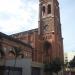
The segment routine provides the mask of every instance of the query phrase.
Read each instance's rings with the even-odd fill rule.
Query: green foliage
[[[63,65],[59,58],[55,58],[52,62],[44,65],[44,71],[47,72],[51,72],[49,73],[53,72],[57,73],[62,69],[62,65]]]
[[[74,58],[69,62],[69,66],[70,68],[74,68],[75,66],[75,55]]]
[[[24,55],[20,54],[21,50],[20,48],[16,47],[15,47],[10,51],[8,52],[14,54],[14,56],[18,57],[20,55],[23,57],[23,56]]]
[[[14,47],[14,49],[16,56],[20,53],[21,49],[16,47]]]
[[[11,51],[8,52],[11,53],[15,56],[15,52],[11,50]]]
[[[52,64],[53,63],[48,63],[50,64],[45,64],[44,67],[44,71],[47,72],[52,72],[52,67],[53,69]]]
[[[67,70],[65,69],[69,67],[69,62],[67,62],[65,63],[64,63],[63,67],[64,65],[64,70]]]
[[[59,58],[55,58],[52,62],[53,67],[52,65],[53,68],[53,72],[57,73],[58,72],[62,69],[62,63]]]

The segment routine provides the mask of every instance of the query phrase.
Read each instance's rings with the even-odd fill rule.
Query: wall
[[[10,66],[15,67],[13,66],[18,67],[22,67],[22,75],[31,75],[31,59],[17,59],[15,64],[15,60],[7,60],[6,62],[6,66]]]

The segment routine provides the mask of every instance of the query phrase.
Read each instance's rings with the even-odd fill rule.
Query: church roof
[[[0,33],[0,39],[3,38],[7,39],[11,41],[13,41],[17,43],[21,43],[20,44],[30,47],[31,48],[33,47],[27,43],[25,43],[17,39],[12,37],[12,36],[7,35],[1,32]]]
[[[23,35],[28,34],[32,34],[34,32],[38,32],[38,28],[30,30],[27,31],[25,31],[18,33],[10,35],[12,36],[16,36],[20,34],[25,34]]]

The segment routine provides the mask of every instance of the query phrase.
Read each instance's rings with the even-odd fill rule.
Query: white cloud
[[[21,1],[19,0],[0,0],[0,11],[5,11],[6,12],[15,14],[15,13],[17,10],[17,8],[18,10],[21,5]]]
[[[37,21],[38,15],[36,16],[34,15],[39,13],[37,12],[38,10],[38,5],[36,1],[34,3],[34,0],[30,1],[32,0],[29,1],[25,0],[0,0],[0,31],[5,33],[10,34],[18,32],[23,30],[23,32],[25,28],[25,30],[29,29],[34,28],[38,25],[36,25],[38,20]]]

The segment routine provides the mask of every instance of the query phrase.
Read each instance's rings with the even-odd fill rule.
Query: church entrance
[[[44,56],[43,62],[45,63],[49,63],[51,59],[52,55],[52,46],[50,42],[46,41],[45,41],[43,46]]]

